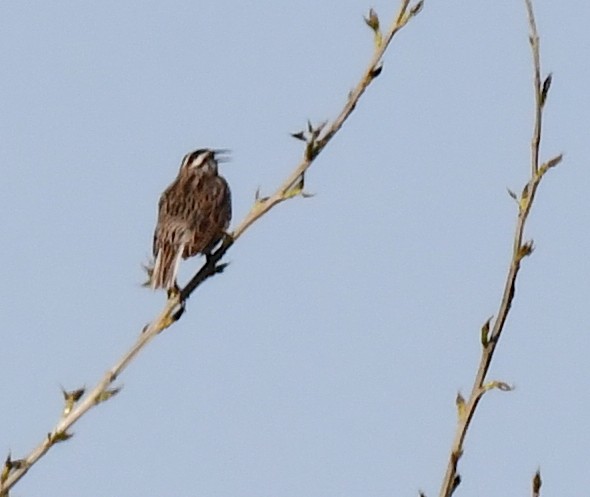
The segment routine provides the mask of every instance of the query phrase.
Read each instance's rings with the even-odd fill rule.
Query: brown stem
[[[99,403],[109,397],[104,395],[121,373],[155,336],[175,322],[182,314],[186,300],[205,281],[222,270],[224,266],[217,264],[229,249],[250,226],[278,204],[294,196],[293,189],[316,158],[342,126],[354,109],[361,96],[376,76],[376,71],[388,46],[395,35],[418,13],[421,2],[408,11],[409,0],[402,0],[394,21],[386,36],[375,49],[373,56],[360,81],[350,95],[343,109],[338,116],[322,134],[314,137],[312,153],[305,153],[299,164],[275,193],[266,199],[258,200],[244,219],[213,254],[180,292],[169,299],[160,313],[150,324],[143,329],[136,342],[114,367],[109,370],[90,392],[61,419],[51,433],[23,460],[19,466],[9,470],[5,479],[0,482],[0,497],[7,493],[50,448],[59,440],[64,440],[69,429],[84,415]]]
[[[519,209],[513,242],[513,251],[496,319],[492,328],[482,341],[482,351],[480,361],[469,398],[461,408],[458,422],[439,496],[450,497],[456,488],[456,482],[460,481],[457,470],[457,464],[463,453],[463,444],[468,430],[482,395],[488,390],[486,383],[487,376],[491,363],[514,299],[516,282],[523,258],[529,255],[533,249],[532,242],[523,242],[526,223],[540,182],[547,170],[561,161],[561,155],[541,166],[539,162],[539,151],[541,140],[543,109],[549,84],[544,91],[541,86],[541,75],[539,48],[539,39],[531,0],[525,0],[530,30],[530,41],[534,70],[534,84],[535,104],[533,134],[531,142],[531,176],[518,201]]]

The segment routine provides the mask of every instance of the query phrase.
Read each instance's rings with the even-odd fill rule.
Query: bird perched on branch
[[[170,296],[178,291],[176,277],[181,258],[186,259],[201,253],[208,256],[224,235],[229,225],[232,213],[230,189],[225,179],[218,174],[218,163],[224,161],[223,155],[227,150],[199,149],[184,156],[177,176],[173,183],[169,185],[160,197],[158,217],[153,240],[153,265],[147,269],[149,281],[145,284],[153,289],[165,288]]]

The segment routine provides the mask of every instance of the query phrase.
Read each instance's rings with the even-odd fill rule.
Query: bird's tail
[[[176,286],[176,277],[179,265],[184,249],[185,243],[177,245],[165,245],[158,250],[153,267],[148,269],[149,285],[153,290],[163,288],[170,290]]]

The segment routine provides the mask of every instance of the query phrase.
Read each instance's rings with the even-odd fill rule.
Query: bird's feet
[[[167,289],[167,294],[168,300],[171,300],[178,297],[180,294],[180,288],[179,288],[177,283],[175,281],[173,286]]]
[[[172,320],[174,321],[178,321],[184,313],[185,311],[185,301],[181,301],[177,309],[172,315]]]
[[[222,233],[222,244],[225,245],[229,245],[229,244],[233,243],[234,239],[233,234],[232,232],[226,231],[224,230]]]
[[[183,314],[185,310],[185,301],[181,297],[181,291],[176,282],[175,281],[173,287],[167,289],[168,301],[176,299],[178,302],[178,306],[177,310],[175,310],[171,316],[172,321],[177,321]]]

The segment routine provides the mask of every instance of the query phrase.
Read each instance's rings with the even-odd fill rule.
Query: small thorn
[[[122,387],[116,387],[109,389],[105,390],[98,395],[95,401],[95,405],[106,401],[110,399],[116,395],[121,391]]]
[[[373,68],[370,73],[371,78],[373,79],[377,77],[381,74],[383,68],[383,64],[379,64],[379,65]]]
[[[411,16],[414,16],[421,12],[422,8],[423,8],[424,0],[421,0],[418,2],[411,8],[410,13]]]
[[[50,433],[48,435],[48,439],[51,444],[60,443],[68,440],[73,437],[73,434],[68,433],[65,431],[60,431],[62,432]]]
[[[532,483],[533,497],[537,497],[540,495],[540,491],[542,484],[540,469],[537,469],[537,470],[533,478]]]
[[[514,387],[505,382],[499,381],[490,381],[482,386],[483,391],[486,392],[493,389],[497,389],[501,391],[508,392],[514,390]]]
[[[451,496],[453,494],[460,484],[461,482],[461,476],[458,474],[456,474],[453,480],[451,492]]]
[[[71,412],[75,405],[83,395],[85,391],[85,388],[81,388],[76,390],[70,391],[66,391],[62,386],[62,392],[64,397],[65,403],[64,410],[63,408],[62,416],[67,416]]]
[[[520,247],[517,255],[519,260],[522,260],[523,258],[528,256],[532,254],[534,250],[534,242],[531,240],[524,242]]]
[[[543,82],[540,98],[540,106],[544,106],[546,101],[549,90],[551,86],[552,80],[552,73],[549,73]]]
[[[7,480],[10,473],[13,467],[11,456],[10,452],[9,452],[4,464],[0,473],[0,484],[2,484]]]
[[[518,203],[518,198],[516,193],[512,190],[508,188],[507,187],[507,191],[510,197]]]
[[[216,274],[217,273],[223,273],[225,269],[229,266],[229,262],[225,263],[223,263],[216,265],[214,270]]]
[[[559,155],[549,160],[545,165],[547,170],[556,166],[562,162],[563,158],[563,154],[559,154]]]
[[[492,315],[484,324],[481,329],[481,342],[483,347],[487,347],[489,343],[489,338],[490,324],[493,317]]]

